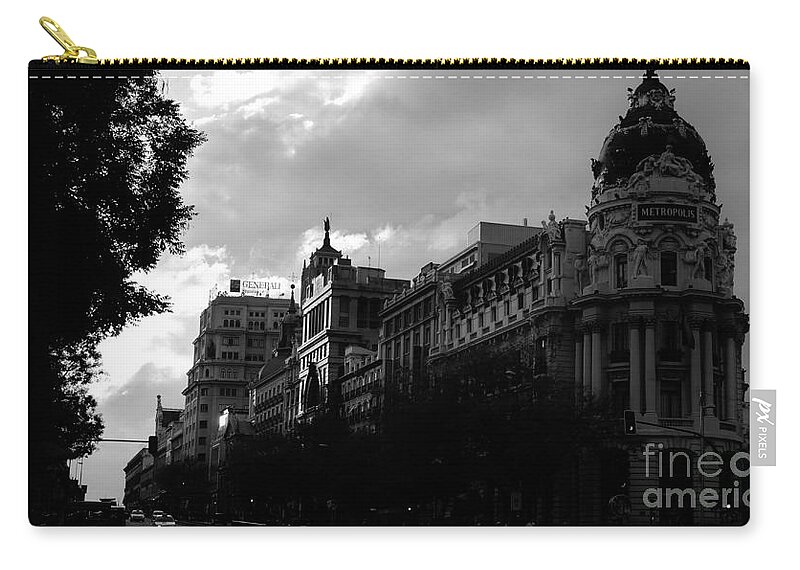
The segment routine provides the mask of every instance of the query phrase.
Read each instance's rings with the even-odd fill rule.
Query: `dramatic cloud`
[[[158,372],[150,378],[155,382],[185,382],[185,373],[191,365],[192,341],[197,332],[200,312],[207,306],[210,288],[217,282],[222,282],[230,273],[230,264],[225,248],[202,245],[190,248],[184,256],[165,256],[152,272],[134,276],[135,280],[149,289],[171,297],[172,312],[146,318],[137,325],[126,328],[120,335],[106,340],[99,346],[103,357],[103,367],[106,373],[104,381],[94,387],[93,391],[100,402],[102,411],[105,398],[114,393],[144,366],[153,365]]]

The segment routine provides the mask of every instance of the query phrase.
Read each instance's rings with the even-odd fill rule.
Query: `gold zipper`
[[[93,49],[76,45],[55,21],[43,16],[39,21],[42,26],[64,50],[63,54],[42,57],[42,62],[93,64],[109,67],[207,68],[212,67],[235,68],[336,68],[345,69],[368,68],[453,69],[476,68],[579,69],[606,69],[685,68],[701,69],[705,68],[750,69],[747,60],[728,58],[664,58],[654,59],[620,58],[509,59],[503,58],[451,58],[429,59],[357,58],[292,59],[286,58],[218,58],[214,59],[134,58],[99,59]]]
[[[71,39],[61,26],[49,17],[41,17],[38,22],[56,42],[64,49],[64,53],[60,55],[43,56],[42,61],[54,61],[60,63],[65,63],[95,64],[99,63],[96,53],[93,49],[76,45]]]

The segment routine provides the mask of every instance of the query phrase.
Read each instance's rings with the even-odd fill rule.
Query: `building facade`
[[[384,301],[407,285],[409,281],[385,278],[385,270],[372,267],[356,267],[330,244],[330,226],[326,219],[324,243],[310,257],[310,263],[302,269],[302,341],[298,351],[299,367],[300,396],[298,418],[327,401],[327,385],[344,374],[345,349],[349,346],[358,346],[373,351],[377,350],[380,325],[380,312]]]
[[[250,385],[250,419],[257,435],[285,435],[292,431],[299,401],[299,384],[298,347],[302,333],[302,323],[294,296],[294,286],[292,286],[290,303],[286,313],[279,325],[279,340],[270,360],[261,367],[256,378]]]
[[[149,454],[147,448],[141,448],[129,461],[124,468],[125,478],[124,497],[122,502],[128,510],[140,508],[142,503],[141,488],[141,480],[144,462],[144,456]]]
[[[185,397],[185,405],[182,446],[184,460],[207,462],[209,447],[216,431],[218,418],[222,411],[228,408],[249,410],[249,383],[256,379],[259,370],[270,357],[278,342],[280,321],[288,310],[290,300],[278,298],[221,295],[213,299],[201,315],[198,335],[194,342],[194,356],[193,365],[187,374],[187,386],[182,392]]]
[[[664,444],[663,454],[683,453],[695,459],[708,450],[728,457],[747,447],[745,391],[742,351],[749,321],[742,302],[733,293],[736,240],[732,224],[721,218],[711,160],[701,135],[675,111],[675,95],[651,72],[629,97],[629,109],[605,139],[598,159],[593,162],[594,181],[589,209],[589,245],[579,264],[581,287],[571,304],[575,311],[575,386],[585,394],[612,402],[615,410],[632,409],[640,426],[639,435],[624,446],[620,462],[627,463],[632,521],[641,524],[654,519],[663,524],[718,524],[725,522],[726,508],[702,509],[659,508],[651,512],[642,505],[642,494],[660,482],[646,475],[646,459],[641,446],[654,441]],[[698,492],[707,487],[723,495],[723,477],[704,478],[693,468],[681,474],[681,484]]]
[[[352,433],[361,434],[376,434],[380,426],[381,413],[385,394],[384,383],[384,375],[382,371],[382,362],[378,357],[378,352],[369,350],[358,346],[351,346],[346,348],[344,362],[344,373],[332,383],[332,388],[336,391],[340,417],[344,419]]]
[[[440,264],[440,273],[458,274],[467,272],[488,262],[534,235],[542,231],[541,228],[527,226],[527,218],[522,225],[508,224],[482,221],[477,223],[467,234],[467,246],[458,253]]]

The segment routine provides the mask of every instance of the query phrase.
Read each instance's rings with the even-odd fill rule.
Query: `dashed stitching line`
[[[416,75],[386,75],[381,78],[389,80],[397,79],[472,80],[510,80],[517,80],[521,79],[530,80],[577,79],[618,79],[631,80],[642,79],[638,76],[604,75],[590,75],[586,76],[580,75],[510,75],[426,75],[422,76]],[[48,75],[29,75],[27,79],[142,79],[141,75],[100,75],[86,76],[58,75],[54,76]],[[660,79],[749,79],[749,75],[703,75],[699,76],[695,75],[685,76],[662,75]],[[307,79],[318,80],[340,80],[346,78],[342,76],[306,76]],[[197,76],[181,76],[165,75],[163,73],[159,76],[165,79],[192,79]]]

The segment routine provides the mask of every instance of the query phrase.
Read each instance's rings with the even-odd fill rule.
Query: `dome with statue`
[[[653,156],[661,156],[667,149],[681,160],[692,172],[700,177],[709,192],[714,190],[713,167],[704,142],[694,127],[682,119],[674,108],[675,97],[674,90],[670,90],[661,83],[653,70],[648,70],[642,82],[635,90],[629,89],[629,109],[605,139],[598,159],[592,161],[592,168],[595,179],[595,188],[601,192],[610,187],[626,186],[631,177],[642,169],[642,162]]]

